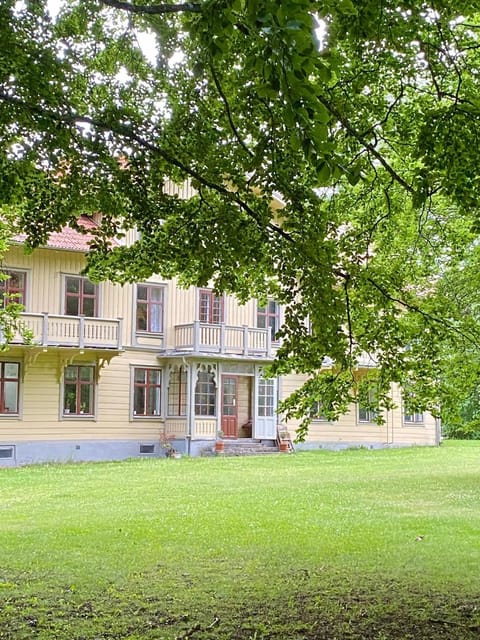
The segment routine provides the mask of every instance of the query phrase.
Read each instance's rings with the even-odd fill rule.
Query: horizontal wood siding
[[[394,385],[392,389],[392,398],[397,407],[391,411],[385,413],[385,424],[380,425],[369,422],[359,422],[356,405],[351,405],[349,412],[336,422],[330,422],[319,420],[312,421],[306,441],[310,444],[353,445],[370,444],[390,446],[411,445],[436,445],[436,428],[434,418],[427,412],[424,416],[424,424],[415,425],[404,423],[400,389]],[[292,375],[283,377],[281,386],[283,399],[305,382],[306,376]],[[299,424],[300,420],[292,420],[287,423],[290,430],[295,430]]]
[[[158,361],[155,355],[131,350],[114,358],[101,371],[99,384],[96,391],[97,414],[96,419],[61,416],[61,385],[57,375],[64,370],[58,358],[60,351],[50,351],[40,354],[34,364],[27,367],[21,393],[21,405],[22,409],[20,418],[0,418],[0,442],[36,440],[140,440],[158,440],[164,429],[163,418],[143,419],[130,420],[130,365],[158,367]],[[93,364],[92,358],[85,354],[74,359],[75,364]]]

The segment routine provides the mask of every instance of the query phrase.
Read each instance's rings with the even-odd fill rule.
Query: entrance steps
[[[224,452],[216,454],[214,445],[204,450],[204,455],[240,456],[259,455],[278,453],[279,449],[276,442],[273,440],[260,441],[249,438],[243,438],[235,440],[224,439]]]

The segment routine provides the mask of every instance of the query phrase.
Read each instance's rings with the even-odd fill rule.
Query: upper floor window
[[[18,414],[19,385],[20,381],[19,375],[20,365],[14,362],[0,362],[0,414]]]
[[[136,310],[136,332],[159,333],[163,333],[164,301],[164,288],[156,285],[137,285]]]
[[[269,300],[266,306],[257,306],[257,328],[270,328],[271,338],[274,342],[280,327],[280,312],[278,303],[273,300]]]
[[[205,289],[199,291],[199,320],[201,323],[216,324],[224,323],[224,302],[223,297],[216,296],[213,291]]]
[[[134,416],[140,416],[144,417],[159,416],[161,412],[161,370],[150,368],[134,368],[134,385],[133,408]]]
[[[169,373],[168,392],[168,416],[182,416],[186,415],[187,397],[187,370],[185,366],[173,366]]]
[[[3,306],[10,303],[17,303],[25,305],[25,294],[26,276],[25,272],[12,270],[2,270],[2,272],[8,278],[0,280],[0,293],[2,294]]]
[[[64,371],[63,402],[63,415],[94,415],[95,378],[95,367],[86,365],[68,365]]]
[[[98,296],[98,287],[87,279],[79,276],[66,276],[65,281],[65,315],[93,317],[97,316]]]

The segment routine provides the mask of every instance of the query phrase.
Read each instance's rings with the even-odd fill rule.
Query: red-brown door
[[[238,380],[236,376],[228,376],[224,375],[222,378],[222,404],[221,427],[225,438],[237,438],[238,433],[237,400]]]

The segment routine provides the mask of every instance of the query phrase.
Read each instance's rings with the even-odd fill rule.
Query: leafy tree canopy
[[[273,370],[279,374],[293,369],[313,376],[284,406],[289,413],[307,416],[314,400],[321,400],[324,413],[334,418],[350,400],[358,360],[368,353],[378,365],[373,376],[379,404],[386,406],[390,381],[413,384],[419,406],[434,408],[438,401],[441,345],[476,345],[478,325],[462,312],[453,296],[440,293],[438,283],[447,271],[453,273],[473,247],[479,223],[480,110],[479,69],[480,0],[382,0],[195,0],[181,4],[112,0],[69,0],[53,19],[44,0],[2,0],[0,12],[0,205],[17,211],[32,248],[46,241],[47,234],[84,213],[103,212],[102,227],[89,258],[89,277],[124,282],[144,279],[153,272],[178,277],[183,285],[213,283],[218,290],[235,293],[240,299],[273,296],[286,307],[283,343]],[[187,201],[169,194],[161,187],[167,178],[179,184],[189,180],[198,194]],[[134,246],[113,247],[108,238],[134,227],[142,233]],[[156,60],[150,60],[139,46],[142,31],[156,35]],[[316,376],[326,356],[336,364],[325,373]],[[276,198],[283,208],[271,207]]]

